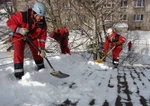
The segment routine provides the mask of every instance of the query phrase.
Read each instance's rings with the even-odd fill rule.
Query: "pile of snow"
[[[0,13],[7,13],[4,9],[0,9]]]
[[[113,26],[116,28],[128,28],[128,24],[126,23],[118,23]]]

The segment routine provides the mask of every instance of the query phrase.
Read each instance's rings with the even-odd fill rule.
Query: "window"
[[[111,8],[112,7],[111,3],[106,3],[108,4],[104,4],[104,8]]]
[[[123,14],[120,15],[120,20],[127,20],[127,15],[125,14],[121,15]]]
[[[144,7],[144,0],[134,0],[134,7]]]
[[[64,5],[64,9],[71,9],[71,5],[69,2],[62,4]]]
[[[116,7],[116,2],[112,2],[112,7]]]
[[[103,8],[111,8],[116,7],[116,1],[114,0],[105,0],[104,4],[103,3]],[[103,0],[103,1],[104,1],[104,0]]]
[[[142,21],[144,16],[141,14],[135,14],[134,17],[134,21]]]
[[[108,1],[110,0],[105,0],[105,2],[103,6],[105,8],[112,8],[112,2]]]
[[[110,21],[111,20],[111,16],[109,16],[111,15],[107,16],[105,20]]]
[[[72,22],[73,21],[73,17],[71,16],[66,16],[65,18],[65,22]]]
[[[123,8],[127,7],[127,0],[121,0],[121,8]]]

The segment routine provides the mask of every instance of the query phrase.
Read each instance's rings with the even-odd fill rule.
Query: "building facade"
[[[150,30],[150,0],[102,0],[106,2],[100,5],[103,5],[103,10],[108,9],[112,10],[117,4],[117,11],[113,11],[110,15],[109,14],[105,20],[105,24],[109,23],[112,24],[111,27],[113,24],[120,23],[126,23],[128,25],[128,29],[131,30]],[[80,22],[78,15],[70,11],[75,11],[73,5],[68,2],[66,2],[70,0],[63,0],[65,1],[64,4],[65,4],[64,7],[65,8],[63,13],[66,13],[63,16],[62,22],[68,24],[66,25],[70,25],[70,29],[71,27],[75,28],[75,21],[76,23]],[[82,17],[83,20],[81,20],[86,22],[84,23],[90,24],[90,20],[88,18],[91,16],[87,14],[84,8],[83,9],[80,10],[85,12],[84,13],[87,15],[80,16],[80,18]],[[78,7],[81,8],[82,6],[75,2],[72,4],[80,6]],[[55,11],[56,9],[56,3],[55,5]],[[69,11],[70,12],[65,12],[65,11]],[[70,15],[66,14],[69,13]],[[98,1],[100,0],[96,0]]]
[[[128,25],[129,30],[150,30],[150,0],[120,0],[120,4],[118,10],[120,10],[115,13],[115,12],[110,15],[109,21],[113,23],[117,22],[129,24]],[[113,8],[113,2],[110,2],[110,6],[109,4],[108,8]],[[118,16],[116,17],[114,19],[114,16]]]
[[[117,23],[124,23],[128,24],[128,29],[131,30],[150,30],[150,0],[101,0],[102,1],[100,5],[99,4],[100,10],[112,10],[115,6],[116,10],[114,11],[113,9],[113,12],[105,18],[104,19],[105,24],[107,25],[108,23],[111,24],[110,26]],[[92,26],[90,24],[92,23],[92,19],[90,19],[91,15],[84,9],[83,4],[80,5],[78,1],[78,0],[52,0],[48,1],[50,2],[52,7],[49,7],[47,0],[16,0],[17,1],[16,6],[17,6],[17,10],[25,10],[27,7],[26,3],[31,4],[35,3],[33,2],[36,1],[40,1],[45,2],[48,8],[48,12],[53,11],[54,13],[53,19],[51,18],[53,17],[48,15],[52,21],[53,20],[54,20],[60,24],[64,24],[71,29],[78,29],[78,26],[79,24],[84,26],[84,27],[88,26]],[[92,5],[92,3],[97,2],[98,4],[100,0],[87,0],[88,1],[85,0],[85,2],[89,2],[89,5]],[[98,15],[101,15],[101,13],[98,13]],[[104,24],[100,22],[99,22],[99,24]],[[24,3],[21,2],[25,1],[24,2]],[[52,10],[49,9],[52,8]],[[79,16],[80,14],[80,18]]]
[[[120,9],[125,9],[125,10],[124,14],[120,15],[121,18],[122,16],[121,21],[122,21],[127,23],[129,27],[130,30],[149,30],[150,28],[150,0],[120,0],[122,1],[120,7],[121,5]]]

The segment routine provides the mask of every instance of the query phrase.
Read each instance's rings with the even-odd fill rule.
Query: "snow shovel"
[[[44,57],[47,62],[52,70],[52,72],[50,74],[58,78],[65,78],[70,76],[70,75],[63,73],[60,71],[55,71],[55,70],[51,64],[47,57]],[[34,48],[39,52],[40,52],[40,49],[32,42],[30,38],[26,35],[25,37],[29,42],[30,43],[31,43]]]
[[[114,46],[114,47],[110,49],[106,55],[106,56],[105,56],[101,59],[94,60],[96,61],[94,62],[100,63],[104,62],[103,61],[112,50],[117,46]]]

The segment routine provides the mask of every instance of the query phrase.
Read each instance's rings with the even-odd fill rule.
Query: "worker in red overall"
[[[70,51],[68,44],[68,42],[69,38],[68,40],[69,33],[68,29],[65,27],[63,27],[59,29],[55,29],[52,33],[51,32],[49,36],[55,39],[60,45],[61,53],[64,54],[71,54]]]
[[[130,41],[128,44],[128,51],[131,51],[132,46],[132,42]]]
[[[123,38],[123,36],[118,34],[115,32],[114,32],[112,28],[110,28],[107,30],[107,34],[108,34],[105,40],[104,47],[104,55],[106,56],[109,50],[108,50],[111,45],[111,47],[112,49],[115,45],[115,47],[112,51],[112,58],[113,56],[112,60],[113,58],[112,62],[114,66],[114,68],[118,68],[117,67],[119,63],[119,55],[122,50],[123,46],[123,42],[124,44],[126,40],[124,36]]]
[[[41,2],[37,2],[32,6],[34,7],[30,8],[26,11],[21,11],[14,14],[8,19],[7,24],[7,25],[14,34],[13,33],[13,38],[12,40],[14,44],[14,75],[17,79],[21,79],[24,74],[24,53],[25,45],[28,44],[32,53],[32,55],[36,65],[37,65],[38,70],[45,68],[43,59],[45,56],[46,55],[45,50],[45,46],[47,34],[47,25],[45,19],[46,10],[46,6],[42,3]],[[28,36],[35,45],[39,48],[40,52],[27,40],[25,36]]]

